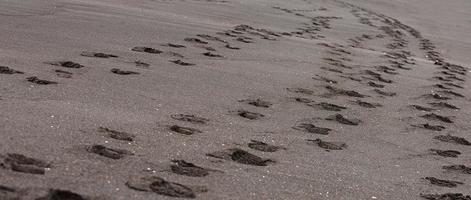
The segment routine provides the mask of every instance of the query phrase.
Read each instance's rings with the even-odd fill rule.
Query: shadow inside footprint
[[[197,133],[201,133],[203,132],[199,130],[194,128],[184,127],[176,125],[173,125],[168,128],[171,130],[171,131],[185,135],[192,135]]]
[[[103,58],[117,58],[118,56],[111,54],[102,53],[92,52],[83,52],[79,55],[86,57],[90,57]]]
[[[446,193],[444,194],[420,194],[421,197],[428,200],[471,200],[471,196],[467,195],[466,196],[461,193]]]
[[[432,113],[430,114],[423,115],[420,117],[430,120],[436,120],[441,121],[447,123],[453,123],[453,121],[449,118],[451,117],[447,117],[439,115]]]
[[[185,46],[183,45],[171,43],[166,43],[168,44],[164,44],[161,46],[166,46],[176,48],[185,48]]]
[[[293,129],[303,131],[305,132],[319,134],[324,135],[328,135],[329,133],[332,129],[320,127],[318,127],[312,124],[306,123],[301,123],[293,127]]]
[[[54,71],[57,73],[55,74],[59,77],[66,78],[72,78],[73,73],[66,71],[58,69]]]
[[[274,161],[270,159],[264,159],[258,156],[252,154],[248,152],[237,148],[232,148],[234,149],[228,149],[211,153],[205,154],[208,156],[226,160],[231,160],[242,164],[258,166],[266,166],[270,163],[274,163]]]
[[[142,52],[154,54],[159,54],[163,52],[163,51],[158,50],[153,48],[145,47],[135,47],[130,50],[137,52]]]
[[[437,102],[431,102],[433,103],[428,103],[434,107],[442,108],[455,109],[459,109],[459,108],[451,104],[445,102],[441,102],[435,103]]]
[[[253,120],[262,119],[260,118],[264,117],[264,115],[259,113],[252,112],[244,110],[239,110],[238,109],[237,114],[240,116],[247,119]]]
[[[194,43],[204,44],[208,44],[208,42],[202,40],[197,38],[185,38],[184,41]]]
[[[120,75],[127,75],[140,74],[139,72],[131,71],[122,70],[115,68],[114,68],[110,70],[112,73]]]
[[[118,131],[106,128],[107,127],[99,127],[98,130],[100,132],[109,134],[108,135],[108,137],[118,140],[128,141],[130,142],[134,141],[135,135],[125,132]]]
[[[391,96],[395,96],[398,94],[394,92],[388,92],[377,89],[374,89],[375,92],[381,95],[386,96],[393,97]]]
[[[334,111],[340,111],[344,109],[346,109],[346,107],[333,104],[324,102],[320,102],[322,103],[314,104],[307,104],[310,106],[314,106],[322,108],[323,110]]]
[[[17,172],[35,174],[45,174],[45,169],[51,167],[51,164],[39,159],[28,157],[21,154],[10,153],[6,155],[7,156],[0,156],[0,159],[3,157],[3,161],[1,159],[0,161],[0,167],[4,167],[8,169],[10,169]]]
[[[254,149],[259,151],[268,152],[275,152],[282,149],[286,149],[286,148],[278,146],[272,145],[259,141],[255,140],[251,140],[251,142],[247,144],[249,148]]]
[[[58,82],[45,80],[41,79],[37,78],[39,77],[33,76],[34,77],[30,77],[26,78],[26,80],[32,83],[38,84],[41,85],[58,84]]]
[[[92,200],[89,198],[87,198],[79,194],[66,190],[54,189],[50,189],[47,195],[43,197],[38,198],[35,200]]]
[[[383,105],[376,103],[371,103],[363,101],[357,100],[358,101],[353,101],[362,107],[369,108],[373,108],[380,107]]]
[[[83,68],[84,66],[78,63],[77,63],[70,61],[59,61],[55,62],[46,62],[46,64],[68,68],[74,68],[78,69],[79,68]]]
[[[312,142],[316,144],[320,147],[327,150],[342,150],[348,147],[347,146],[345,143],[339,142],[330,142],[324,141],[320,139],[311,140],[309,139],[306,141],[308,141]]]
[[[183,114],[175,114],[170,116],[172,117],[170,118],[181,121],[188,122],[196,124],[206,124],[209,120],[209,119],[201,117],[195,115]]]
[[[453,150],[443,150],[435,149],[431,149],[429,150],[435,153],[440,156],[447,157],[459,157],[457,156],[461,154],[461,152]]]
[[[412,126],[426,129],[436,131],[441,131],[445,129],[445,127],[444,126],[436,125],[431,125],[427,123],[426,124],[422,124],[412,125]]]
[[[448,171],[452,171],[465,174],[471,174],[471,167],[468,167],[464,165],[446,165],[448,166],[443,166],[442,168]]]
[[[338,95],[342,95],[346,96],[362,98],[366,97],[366,95],[361,94],[358,92],[351,90],[346,90],[333,87],[329,85],[324,87],[329,90],[332,93]]]
[[[302,88],[286,88],[289,92],[298,93],[309,95],[315,94],[314,93],[314,91],[308,89]]]
[[[353,125],[355,126],[360,124],[358,123],[362,122],[358,119],[348,119],[343,116],[344,115],[339,114],[335,114],[335,115],[330,116],[324,119],[329,120],[333,120],[343,124],[349,125]]]
[[[132,189],[139,191],[150,192],[154,192],[161,195],[180,198],[196,198],[196,193],[191,187],[181,184],[167,181],[162,178],[155,176],[150,176],[148,177],[132,177],[126,182],[126,186]]]
[[[208,51],[208,52],[202,54],[208,57],[224,57],[221,55],[212,53]]]
[[[5,66],[0,66],[0,74],[24,74],[24,72],[18,71]]]
[[[175,164],[171,165],[171,171],[176,174],[187,176],[196,177],[203,177],[209,175],[209,169],[204,168],[197,166],[192,163],[187,162],[183,160],[173,160],[171,161]]]
[[[432,139],[440,140],[438,141],[453,143],[463,145],[467,145],[467,146],[471,145],[471,143],[467,140],[464,138],[459,137],[450,135],[437,135],[439,136],[436,136]]]
[[[425,177],[424,179],[429,181],[432,185],[435,185],[443,187],[448,187],[453,188],[451,187],[456,187],[463,184],[462,182],[446,180],[440,179],[433,177]]]
[[[239,100],[239,102],[248,103],[246,104],[252,105],[258,107],[268,108],[273,104],[269,102],[261,99],[246,99],[244,100]]]
[[[88,147],[87,146],[87,151],[101,156],[113,159],[120,159],[125,157],[126,156],[130,155],[134,155],[133,153],[127,150],[121,149],[110,148],[102,145],[93,145]]]
[[[185,66],[194,66],[195,64],[182,61],[183,60],[177,59],[179,60],[173,60],[169,61],[171,62],[178,65]]]
[[[434,111],[435,109],[422,106],[418,105],[410,105],[411,108],[421,111],[428,111],[426,112]]]

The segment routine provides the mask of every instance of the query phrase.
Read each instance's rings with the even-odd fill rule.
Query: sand
[[[239,0],[32,0],[14,1],[0,0],[0,200],[105,199],[128,200],[191,198],[202,199],[379,199],[398,200],[411,199],[454,200],[471,199],[471,170],[470,155],[471,85],[467,80],[471,59],[470,17],[471,2],[464,0],[447,1],[435,0],[388,1],[382,0],[341,1],[309,0],[295,1]]]

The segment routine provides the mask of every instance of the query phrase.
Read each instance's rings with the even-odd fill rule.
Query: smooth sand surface
[[[204,199],[305,199],[359,200],[370,199],[401,200],[409,199],[462,200],[471,199],[471,187],[470,84],[467,80],[471,59],[471,2],[467,0],[444,1],[440,0],[361,0],[357,1],[325,0],[53,0],[1,0],[0,8],[0,200],[105,199],[129,200],[189,198]]]

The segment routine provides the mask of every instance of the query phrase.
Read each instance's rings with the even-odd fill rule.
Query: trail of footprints
[[[358,106],[365,109],[373,109],[382,108],[381,104],[370,101],[375,94],[385,98],[392,98],[400,93],[387,90],[389,84],[394,84],[393,77],[405,71],[412,69],[415,64],[412,53],[405,50],[410,42],[400,30],[405,31],[418,40],[427,58],[440,68],[433,79],[436,83],[433,92],[421,95],[416,98],[427,100],[428,105],[410,105],[410,109],[427,113],[416,116],[427,121],[421,124],[411,124],[413,127],[435,132],[439,132],[447,128],[447,124],[454,124],[454,117],[440,114],[440,110],[460,110],[446,100],[465,97],[459,91],[463,86],[467,72],[466,68],[445,61],[430,40],[423,38],[419,32],[395,19],[345,2],[335,1],[345,8],[349,8],[354,16],[358,18],[358,22],[382,32],[381,34],[371,35],[365,34],[351,38],[347,41],[348,45],[321,43],[316,44],[326,49],[323,61],[326,65],[319,67],[328,75],[333,76],[317,75],[312,79],[323,84],[324,93],[319,94],[309,88],[291,87],[285,88],[294,102],[333,113],[320,120],[351,126],[362,126],[362,120],[346,116],[341,112],[348,111],[350,106]],[[215,33],[215,35],[201,34],[183,39],[181,43],[164,43],[161,47],[173,49],[190,48],[200,49],[199,55],[212,59],[226,59],[216,48],[223,48],[231,50],[241,50],[244,46],[261,40],[274,41],[286,36],[291,36],[312,39],[327,38],[320,33],[325,29],[332,29],[331,21],[343,19],[335,16],[323,16],[311,17],[299,12],[325,11],[328,9],[296,10],[274,7],[276,9],[309,20],[294,32],[277,32],[252,27],[248,25],[238,25],[232,29]],[[210,191],[206,186],[182,184],[156,176],[132,176],[124,185],[133,190],[180,198],[196,198],[198,194]],[[259,156],[255,152],[276,153],[288,148],[250,139],[245,150],[241,148],[228,148],[204,154],[212,158],[244,165],[261,167],[277,164],[276,160]],[[11,153],[0,156],[0,168],[20,173],[43,175],[54,167],[52,163],[18,154]],[[349,65],[355,55],[348,48],[364,48],[367,41],[377,39],[391,41],[384,47],[390,49],[380,57],[385,60],[383,65],[360,67]],[[174,123],[167,125],[168,131],[187,137],[194,137],[205,133],[198,127],[208,125],[211,120],[192,114],[175,114],[170,116]],[[249,105],[229,112],[250,122],[266,118],[265,114],[247,108],[269,109],[276,103],[259,98],[237,100],[239,103]],[[170,160],[169,171],[182,176],[202,178],[214,173],[224,174],[223,171],[208,168],[183,160]],[[124,159],[135,155],[132,151],[112,147],[112,145],[90,144],[85,150],[91,154],[113,160]],[[166,54],[172,57],[169,62],[177,66],[190,67],[197,66],[178,52],[162,50],[156,47],[137,46],[129,49],[135,53],[162,55]],[[327,137],[335,130],[331,127],[323,127],[316,124],[316,120],[306,122],[302,121],[292,126],[293,130],[306,133],[315,137]],[[87,66],[71,61],[50,61],[44,63],[57,68],[53,71],[59,78],[72,78],[75,71]],[[306,139],[306,144],[315,146],[326,151],[340,151],[349,147],[344,141],[331,141],[327,138]],[[38,193],[44,195],[37,199],[89,199],[93,198],[65,190],[49,189]],[[0,199],[18,199],[39,189],[31,188],[16,188],[0,185]],[[126,142],[136,142],[137,136],[129,133],[99,126],[97,131],[114,140]],[[372,88],[370,94],[364,94],[354,90],[342,88],[336,85],[340,82],[337,78],[364,84]],[[451,144],[470,146],[470,142],[461,137],[445,134],[433,136],[433,140]],[[458,193],[447,193],[443,194],[420,194],[421,198],[434,200],[453,199],[471,199],[471,197]],[[424,181],[436,186],[447,187],[459,187],[463,182],[432,177],[424,177]],[[430,153],[441,157],[456,158],[462,155],[460,151],[429,148]],[[324,99],[336,96],[343,96],[349,100],[350,105],[338,105],[330,102],[318,101],[307,97],[317,96]],[[121,57],[114,54],[84,51],[80,55],[84,57],[104,59],[116,59]],[[471,167],[463,165],[447,165],[442,168],[447,171],[464,174],[471,174]],[[33,76],[27,76],[26,81],[41,85],[59,84],[59,82],[44,79]],[[0,75],[22,75],[27,73],[16,70],[8,66],[0,66]],[[142,73],[136,71],[113,68],[109,72],[118,75],[138,75]],[[139,60],[134,62],[136,67],[149,68],[150,64]]]

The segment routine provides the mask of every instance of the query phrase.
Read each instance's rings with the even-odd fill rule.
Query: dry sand
[[[393,0],[328,1],[324,0],[133,0],[1,0],[0,6],[0,200],[105,199],[129,200],[189,198],[206,199],[371,199],[400,200],[410,199],[459,200],[471,199],[471,189],[470,83],[466,81],[471,61],[471,2],[467,0]]]

